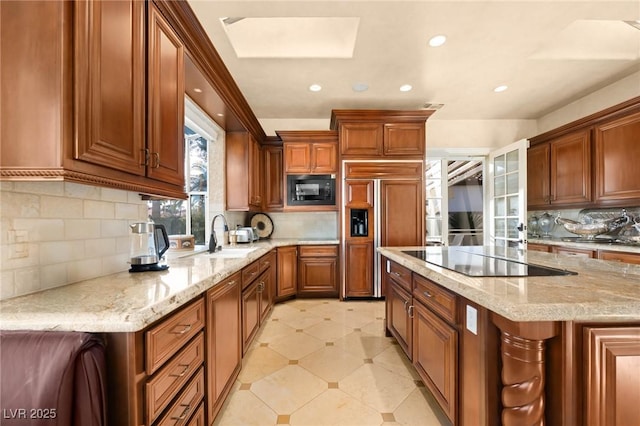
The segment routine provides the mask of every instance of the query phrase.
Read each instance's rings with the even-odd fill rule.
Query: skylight
[[[233,47],[238,58],[351,58],[353,55],[359,22],[359,18],[347,17],[228,17],[220,20]]]

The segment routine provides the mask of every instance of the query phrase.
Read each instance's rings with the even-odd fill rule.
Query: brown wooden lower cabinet
[[[373,266],[374,246],[373,241],[369,240],[361,241],[363,242],[346,240],[345,245],[345,284],[344,297],[368,297],[373,296]]]
[[[329,297],[338,297],[338,245],[302,245],[299,246],[298,269],[298,282],[297,295],[302,296]]]
[[[448,324],[432,311],[422,304],[414,301],[413,308],[413,363],[418,373],[451,422],[456,422],[458,375],[458,333],[456,329]]]
[[[634,264],[640,264],[640,253],[630,253],[613,251],[599,250],[598,253],[598,257],[599,259],[615,261]]]
[[[408,310],[412,303],[411,295],[396,282],[388,278],[387,283],[386,307],[387,317],[387,326],[390,333],[397,341],[399,345],[411,361],[413,354],[413,321]]]
[[[589,249],[580,249],[567,247],[557,246],[551,246],[550,252],[558,254],[564,256],[581,257],[590,258],[596,258],[596,251]]]
[[[285,247],[277,247],[277,271],[278,269],[276,299],[277,301],[286,299],[295,295],[297,290],[297,281],[298,277],[297,270],[297,246],[289,246]]]
[[[550,251],[550,246],[545,244],[528,243],[527,246],[527,250],[533,251],[548,252]]]
[[[207,394],[209,411],[208,416],[208,424],[212,423],[220,409],[232,385],[240,370],[242,358],[241,329],[241,273],[237,272],[207,292],[206,296],[207,310],[207,320],[206,333],[208,345],[207,368],[208,381]]]

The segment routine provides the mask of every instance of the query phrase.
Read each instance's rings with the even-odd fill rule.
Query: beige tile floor
[[[390,426],[395,425],[436,426],[448,424],[402,351],[393,338],[385,337],[383,322],[384,316],[384,301],[360,301],[342,302],[330,299],[303,299],[290,301],[276,305],[243,361],[243,368],[215,423],[220,426],[269,425],[339,425],[343,426],[370,425]]]

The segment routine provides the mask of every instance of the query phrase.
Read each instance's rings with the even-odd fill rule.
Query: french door
[[[512,247],[526,249],[527,222],[526,218],[527,214],[526,208],[527,168],[526,160],[527,156],[528,140],[524,139],[492,152],[489,156],[489,216],[490,220],[489,229],[489,245],[497,247]]]

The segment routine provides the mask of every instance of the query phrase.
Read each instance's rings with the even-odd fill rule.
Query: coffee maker
[[[164,254],[169,248],[170,244],[166,230],[164,225],[155,224],[152,222],[139,222],[130,225],[132,232],[130,239],[130,261],[131,267],[128,272],[162,271],[168,269],[168,265],[159,265],[159,262]]]

